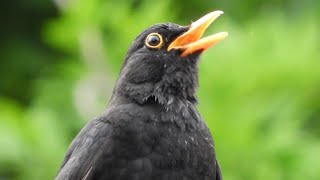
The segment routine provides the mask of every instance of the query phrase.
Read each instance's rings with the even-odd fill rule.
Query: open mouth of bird
[[[223,11],[217,10],[219,11],[214,11],[204,16],[198,20],[192,23],[188,31],[177,37],[169,46],[167,50],[169,51],[172,49],[178,49],[182,52],[180,56],[183,57],[192,54],[196,52],[201,52],[216,44],[218,42],[222,40],[229,35],[228,34],[227,32],[220,32],[200,39],[204,33],[211,23],[221,15],[223,14]]]

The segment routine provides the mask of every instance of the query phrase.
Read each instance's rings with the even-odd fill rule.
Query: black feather
[[[152,26],[140,34],[134,41],[129,49],[123,64],[122,69],[115,87],[112,98],[106,110],[100,117],[93,120],[86,125],[72,142],[69,148],[58,174],[55,180],[63,180],[68,179],[75,180],[79,179],[110,180],[145,180],[149,179],[158,180],[182,179],[209,180],[222,180],[221,172],[215,156],[214,145],[209,130],[196,108],[197,101],[196,92],[198,85],[198,58],[200,53],[193,54],[185,57],[179,57],[180,52],[176,50],[167,51],[168,45],[178,36],[187,31],[189,27],[168,23]],[[161,34],[164,40],[164,44],[161,48],[156,50],[146,47],[144,43],[147,36],[154,32]]]

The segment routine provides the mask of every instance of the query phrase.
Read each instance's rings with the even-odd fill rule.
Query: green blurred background
[[[59,167],[69,143],[87,121],[100,114],[104,110],[109,99],[123,59],[127,49],[137,34],[152,24],[169,21],[185,25],[211,11],[219,9],[225,12],[208,30],[208,34],[220,31],[229,31],[229,37],[205,53],[202,57],[200,69],[199,109],[207,122],[215,139],[217,153],[225,180],[320,180],[320,35],[320,0],[241,0],[178,0],[174,1],[120,0],[56,0],[51,2],[42,0],[3,1],[0,7],[1,20],[0,37],[0,180],[36,180],[53,179]]]

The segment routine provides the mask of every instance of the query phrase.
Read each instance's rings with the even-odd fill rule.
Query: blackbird
[[[218,162],[216,158],[213,141],[208,128],[197,109],[197,100],[196,93],[198,85],[198,63],[199,55],[205,50],[227,36],[227,32],[222,32],[200,39],[207,28],[213,21],[223,13],[222,11],[213,11],[188,26],[182,26],[172,23],[165,23],[153,25],[137,36],[130,47],[124,60],[122,68],[114,89],[112,97],[105,111],[98,117],[90,121],[79,133],[70,145],[55,180],[221,180],[222,176]]]

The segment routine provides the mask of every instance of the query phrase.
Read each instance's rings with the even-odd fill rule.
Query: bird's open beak
[[[181,55],[182,57],[196,52],[203,51],[207,49],[225,38],[229,34],[226,32],[222,32],[214,34],[204,38],[200,39],[203,34],[209,25],[217,18],[222,14],[223,14],[223,11],[214,11],[204,16],[195,22],[192,23],[189,30],[176,38],[169,46],[167,50],[169,51],[172,49],[178,49],[182,51]]]

